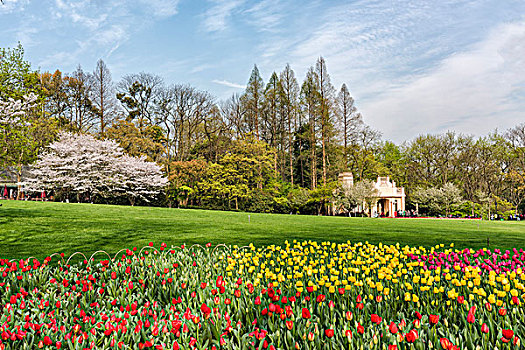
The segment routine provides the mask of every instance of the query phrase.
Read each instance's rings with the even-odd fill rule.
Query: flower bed
[[[524,251],[458,250],[441,245],[431,248],[373,245],[365,243],[345,244],[306,242],[294,242],[283,246],[230,248],[225,246],[168,247],[162,243],[158,250],[154,246],[122,251],[115,258],[69,265],[64,261],[52,266],[48,257],[42,264],[36,260],[10,262],[0,259],[0,349],[147,349],[339,349],[343,348],[412,349],[440,348],[445,349],[499,349],[519,347],[524,332],[523,305],[525,276],[522,270],[525,259]]]

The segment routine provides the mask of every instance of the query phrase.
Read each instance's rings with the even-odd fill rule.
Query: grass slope
[[[41,202],[0,201],[3,205],[0,209],[0,258],[44,257],[55,252],[64,252],[66,256],[76,251],[91,253],[100,249],[115,253],[122,248],[141,247],[152,241],[157,245],[163,242],[174,245],[212,242],[242,245],[252,243],[256,245],[281,244],[286,240],[309,240],[342,242],[349,240],[375,243],[430,246],[441,243],[454,243],[459,248],[469,247],[474,248],[486,247],[490,236],[490,248],[525,248],[525,222],[493,222],[473,220],[405,219],[380,219],[262,214],[178,209]]]

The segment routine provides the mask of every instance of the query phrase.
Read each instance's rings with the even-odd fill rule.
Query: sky
[[[79,64],[85,71],[92,71],[98,59],[104,59],[116,83],[123,75],[145,71],[162,76],[166,84],[187,83],[213,94],[219,101],[243,90],[255,63],[266,83],[273,71],[280,72],[288,62],[301,83],[307,71],[321,55],[325,59],[332,82],[337,90],[346,83],[365,121],[383,134],[383,138],[399,143],[422,134],[451,131],[478,136],[486,135],[495,129],[503,131],[525,121],[525,0],[388,0],[384,1],[258,0],[5,0],[0,7],[0,47],[14,47],[20,41],[33,68],[48,71],[73,72]]]

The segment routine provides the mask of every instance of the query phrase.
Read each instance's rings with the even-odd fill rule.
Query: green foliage
[[[141,131],[135,124],[130,121],[124,120],[117,120],[111,127],[106,129],[105,136],[109,139],[115,140],[126,152],[128,154],[135,157],[142,156],[146,156],[147,161],[155,161],[161,163],[164,149],[162,142],[163,142],[164,136],[162,129],[158,126],[146,124]]]
[[[16,48],[0,48],[0,99],[4,100],[8,98],[20,99],[24,95],[31,93],[40,94],[40,88],[39,84],[38,73],[32,70],[29,62],[24,60],[24,50],[20,42]]]

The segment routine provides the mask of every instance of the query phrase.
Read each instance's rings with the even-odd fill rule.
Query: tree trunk
[[[324,116],[324,112],[323,114],[322,119],[322,163],[323,171],[322,175],[323,185],[324,187],[326,184],[327,175],[326,166],[326,145],[325,147],[326,139],[325,131],[326,127],[326,124]]]
[[[291,187],[293,188],[294,183],[293,164],[293,141],[292,137],[291,120],[292,112],[288,111],[288,126],[289,156],[289,163],[290,175]]]
[[[20,182],[21,182],[21,172],[19,171],[17,171],[17,200],[20,200],[21,198],[21,194],[22,194]]]
[[[316,189],[317,185],[317,181],[316,166],[317,168],[316,159],[316,154],[315,150],[316,146],[315,141],[315,127],[313,118],[309,118],[311,119],[311,146],[310,144],[311,150],[311,172],[312,182],[311,186],[312,190]]]

